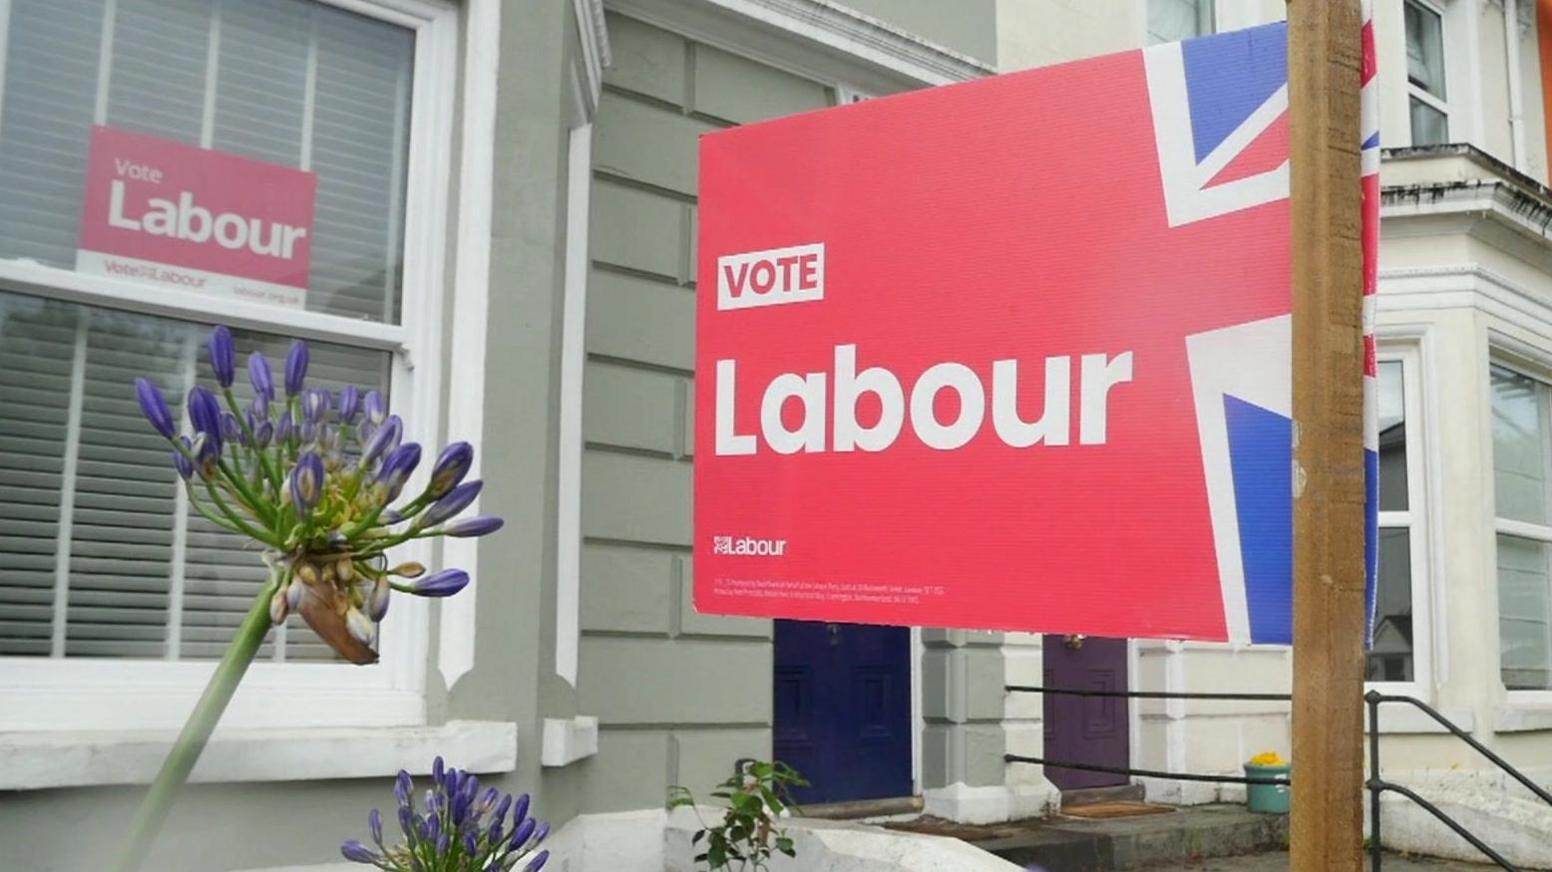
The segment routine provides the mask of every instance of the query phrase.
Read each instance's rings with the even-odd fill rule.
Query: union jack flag
[[[1191,334],[1186,340],[1228,638],[1239,643],[1291,643],[1292,639],[1291,314]],[[1278,24],[1147,48],[1144,56],[1166,213],[1171,227],[1181,227],[1288,199],[1289,159],[1286,24]],[[1377,573],[1378,435],[1376,402],[1377,364],[1373,327],[1378,255],[1379,143],[1371,3],[1363,3],[1361,87],[1362,116],[1364,419],[1368,618],[1372,634]]]

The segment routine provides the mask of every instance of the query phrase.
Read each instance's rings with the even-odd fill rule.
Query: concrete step
[[[1102,819],[1084,819],[1060,816],[1033,821],[1004,826],[988,838],[971,838],[974,845],[1020,866],[1039,866],[1051,872],[1104,872],[1176,865],[1204,859],[1249,854],[1286,848],[1288,835],[1287,816],[1253,814],[1240,805],[1210,805],[1175,809],[1169,813]]]

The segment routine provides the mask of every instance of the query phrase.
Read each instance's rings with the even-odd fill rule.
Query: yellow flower
[[[1258,766],[1283,766],[1288,765],[1286,760],[1274,751],[1268,751],[1257,755],[1249,761],[1250,764]]]

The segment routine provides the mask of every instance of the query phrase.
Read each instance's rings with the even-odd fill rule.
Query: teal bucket
[[[1290,809],[1290,787],[1286,784],[1248,784],[1247,789],[1247,807],[1252,812],[1268,814],[1288,814]],[[1267,766],[1246,763],[1244,769],[1248,778],[1260,778],[1289,777],[1291,769],[1291,765]]]

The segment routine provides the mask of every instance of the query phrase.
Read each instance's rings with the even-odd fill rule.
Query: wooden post
[[[1360,0],[1289,0],[1289,76],[1293,253],[1294,603],[1291,867],[1296,872],[1359,872],[1362,863],[1364,638],[1365,634],[1365,490],[1363,436],[1362,260],[1360,194]]]

